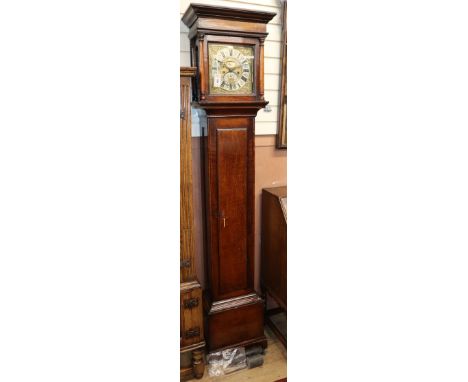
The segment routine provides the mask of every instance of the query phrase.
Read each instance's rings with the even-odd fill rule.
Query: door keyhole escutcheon
[[[227,217],[225,216],[223,211],[219,213],[219,218],[222,219],[223,228],[226,228],[226,221]]]

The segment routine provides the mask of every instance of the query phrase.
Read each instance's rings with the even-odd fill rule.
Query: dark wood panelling
[[[207,146],[207,153],[209,180],[207,186],[207,202],[210,206],[209,215],[211,222],[209,226],[209,239],[210,288],[214,300],[239,296],[253,291],[254,277],[254,231],[248,228],[254,224],[254,197],[253,192],[254,182],[253,118],[247,117],[241,117],[221,118],[208,116],[209,132]]]
[[[261,264],[261,287],[264,297],[271,296],[283,311],[287,312],[287,220],[286,213],[281,203],[281,199],[287,197],[287,188],[285,187],[263,189],[262,199]],[[272,328],[286,347],[286,339],[280,331],[276,330],[273,320],[269,319],[269,315],[276,312],[267,310],[267,321]]]
[[[219,283],[219,293],[225,295],[237,290],[247,289],[247,211],[247,129],[242,127],[237,129],[217,129],[218,196],[218,207],[219,253],[223,254],[219,259],[219,273],[223,275]]]
[[[261,235],[262,245],[262,252],[261,262],[262,266],[261,279],[262,288],[266,289],[283,309],[286,309],[287,303],[287,223],[280,202],[280,198],[286,197],[287,193],[286,187],[264,189],[262,196],[262,231]]]

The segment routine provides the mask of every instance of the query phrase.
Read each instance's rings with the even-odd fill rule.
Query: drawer
[[[203,341],[203,324],[202,301],[202,293],[201,288],[195,288],[187,291],[181,292],[180,296],[181,334],[180,332],[181,346],[188,346]]]

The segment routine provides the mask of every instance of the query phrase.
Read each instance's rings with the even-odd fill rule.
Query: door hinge
[[[191,260],[189,259],[181,259],[180,262],[180,267],[183,268],[189,268],[191,265]]]
[[[185,112],[186,111],[182,110],[180,112],[180,117],[181,119],[185,119]]]
[[[188,299],[184,300],[184,308],[189,309],[191,309],[198,306],[199,304],[199,299],[197,298],[190,298],[192,299]]]
[[[185,332],[185,336],[183,337],[188,338],[196,337],[200,336],[200,328],[198,327],[194,328],[192,328],[186,331]]]

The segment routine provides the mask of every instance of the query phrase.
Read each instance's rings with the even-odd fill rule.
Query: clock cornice
[[[248,10],[244,9],[215,6],[205,5],[206,4],[191,3],[181,19],[189,28],[196,22],[198,18],[216,18],[226,20],[243,21],[257,23],[266,24],[277,14],[272,12]]]

